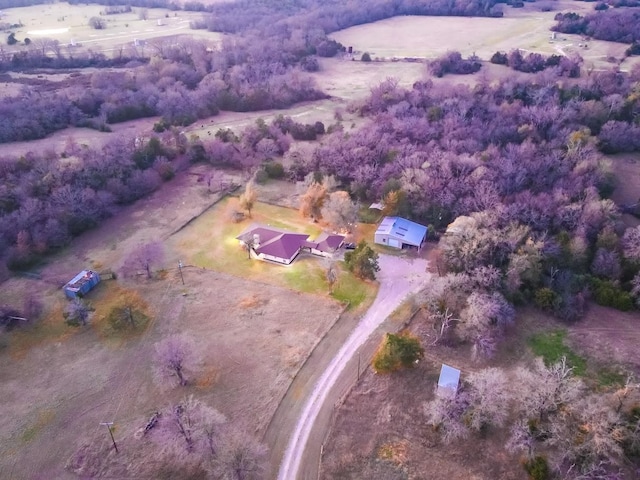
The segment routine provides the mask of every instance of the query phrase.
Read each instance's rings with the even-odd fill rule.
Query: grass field
[[[319,226],[300,216],[297,210],[257,202],[252,212],[252,217],[236,224],[226,218],[226,212],[237,202],[237,198],[229,197],[219,203],[183,230],[172,237],[171,242],[187,264],[214,270],[257,281],[286,287],[300,292],[327,295],[330,289],[325,276],[330,260],[303,253],[290,265],[285,266],[249,259],[246,251],[235,238],[252,223],[259,223],[297,232],[307,233],[313,238],[321,233]],[[340,276],[331,294],[335,299],[349,304],[350,308],[357,307],[375,294],[376,285],[358,280],[341,266]]]
[[[37,478],[76,479],[64,465],[81,443],[90,442],[102,456],[95,476],[114,478],[158,478],[150,472],[154,465],[146,461],[153,443],[137,440],[136,432],[152,412],[190,394],[223,412],[231,422],[239,422],[260,438],[279,402],[307,356],[341,314],[343,307],[330,297],[319,265],[309,276],[305,266],[315,266],[314,258],[302,259],[296,270],[255,262],[250,264],[277,272],[277,283],[198,268],[184,268],[184,286],[175,267],[178,258],[186,259],[170,240],[166,240],[165,272],[150,281],[105,280],[86,296],[95,309],[87,327],[73,328],[66,325],[62,313],[67,303],[59,286],[82,266],[118,269],[122,258],[132,246],[154,239],[165,239],[215,200],[196,179],[196,175],[182,174],[153,194],[122,211],[99,228],[75,239],[72,246],[49,258],[39,269],[40,279],[14,277],[1,284],[0,302],[18,306],[29,292],[36,292],[46,306],[43,318],[34,325],[2,335],[0,349],[1,411],[12,413],[0,425],[0,478]],[[189,386],[181,390],[164,391],[154,383],[151,369],[155,343],[177,332],[194,339],[196,362]],[[150,321],[134,331],[114,331],[108,320],[109,311],[129,292],[137,292],[146,304]],[[334,296],[340,300],[357,304],[370,297],[376,286],[361,283],[344,274]],[[279,217],[279,225],[292,229],[302,226],[296,211],[259,204],[254,217],[266,220],[270,214]],[[115,421],[120,455],[110,455],[110,441],[98,422]],[[242,265],[250,266],[238,244],[232,246]],[[207,238],[208,228],[194,229],[195,234]],[[320,295],[308,295],[300,291],[314,291],[321,286]],[[289,284],[298,286],[293,292]]]
[[[189,26],[190,21],[201,18],[202,14],[195,12],[176,12],[165,9],[147,9],[147,19],[140,19],[140,8],[133,8],[132,12],[112,15],[100,15],[106,8],[100,5],[71,5],[61,2],[27,7],[6,9],[3,21],[12,24],[23,24],[23,26],[12,30],[19,41],[29,38],[34,42],[46,38],[59,41],[61,45],[75,52],[90,49],[94,51],[111,52],[118,50],[123,46],[134,47],[134,41],[138,40],[137,48],[143,53],[145,48],[152,48],[151,44],[159,38],[187,34],[217,42],[221,39],[222,35],[202,30],[191,30]],[[99,30],[92,29],[88,24],[91,17],[98,17],[106,22],[106,28]],[[9,47],[10,52],[25,47]]]
[[[545,364],[550,365],[560,361],[562,357],[566,358],[567,362],[573,369],[574,374],[580,376],[584,376],[586,372],[586,360],[577,354],[565,344],[565,339],[567,332],[563,330],[555,330],[537,334],[533,336],[529,339],[529,344],[534,354],[543,358]]]
[[[438,17],[406,16],[392,18],[373,23],[353,27],[331,34],[334,39],[358,52],[356,59],[363,52],[368,52],[373,59],[433,58],[452,50],[460,51],[465,57],[474,54],[487,61],[497,51],[507,52],[516,49],[548,55],[554,54],[567,55],[577,54],[582,57],[586,68],[610,68],[614,66],[607,57],[624,58],[624,52],[629,45],[595,40],[587,42],[579,35],[559,34],[555,40],[550,40],[550,28],[556,23],[553,19],[558,11],[570,11],[584,13],[592,9],[588,4],[580,5],[576,2],[557,2],[552,12],[541,12],[534,3],[523,9],[506,8],[504,18]],[[639,60],[632,58],[625,62],[623,68],[628,68]],[[587,43],[588,48],[578,46]]]

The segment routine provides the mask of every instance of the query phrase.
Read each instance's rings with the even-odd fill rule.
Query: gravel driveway
[[[311,392],[306,399],[302,413],[293,430],[279,470],[278,480],[291,480],[298,477],[301,461],[306,448],[308,439],[317,417],[333,386],[340,376],[345,366],[357,350],[386,318],[410,295],[419,291],[432,275],[427,270],[427,261],[423,259],[409,259],[387,255],[380,255],[379,259],[380,271],[377,276],[380,283],[378,294],[371,306],[338,352],[328,365]]]

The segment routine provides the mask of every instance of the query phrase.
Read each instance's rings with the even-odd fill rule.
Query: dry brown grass
[[[258,294],[252,294],[241,299],[238,305],[239,308],[245,310],[254,309],[265,305],[268,303],[268,299]]]
[[[12,332],[9,347],[9,353],[13,360],[18,360],[22,359],[27,355],[31,349],[49,344],[62,343],[74,335],[74,328],[66,325],[63,316],[63,311],[67,301],[61,299],[57,299],[49,304],[44,313],[42,319],[38,321],[33,325],[18,329]]]
[[[212,388],[215,384],[219,377],[221,373],[220,369],[215,366],[208,366],[197,374],[194,384],[197,389],[202,390],[207,390]]]
[[[385,443],[378,448],[377,456],[382,460],[389,461],[397,466],[401,466],[407,461],[408,447],[408,440],[400,440],[402,441],[390,442]]]

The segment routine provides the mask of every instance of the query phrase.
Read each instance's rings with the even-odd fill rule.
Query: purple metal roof
[[[323,233],[316,239],[317,245],[315,248],[321,251],[326,252],[332,252],[339,248],[344,241],[345,237],[341,235]]]
[[[253,240],[255,234],[259,235],[260,244],[265,243],[286,232],[281,230],[264,226],[252,225],[244,231],[236,238],[246,243]]]
[[[261,242],[260,246],[255,251],[259,254],[264,254],[285,259],[291,259],[305,243],[308,237],[306,234],[282,233],[265,243]]]

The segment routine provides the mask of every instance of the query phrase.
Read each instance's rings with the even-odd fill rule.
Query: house
[[[314,242],[307,242],[310,252],[315,255],[326,257],[332,257],[335,252],[343,245],[345,237],[343,235],[323,233],[316,238]]]
[[[442,396],[452,397],[456,395],[458,389],[460,376],[460,370],[456,369],[445,364],[442,365],[437,387],[437,395]]]
[[[249,245],[251,251],[257,258],[287,265],[291,263],[300,252],[305,243],[309,235],[289,232],[271,227],[261,226],[251,226],[236,238],[244,245]]]
[[[85,295],[100,282],[100,277],[98,273],[91,270],[84,270],[79,273],[63,287],[64,292],[67,298],[71,299],[80,298]]]
[[[252,225],[236,238],[245,246],[249,245],[251,252],[256,258],[286,265],[290,265],[301,251],[307,251],[318,256],[330,257],[342,246],[345,236],[323,233],[314,241],[309,241],[309,234],[301,234],[262,225]]]
[[[375,243],[400,249],[412,246],[420,249],[426,239],[428,229],[424,226],[401,217],[384,217],[377,229],[374,236]]]

